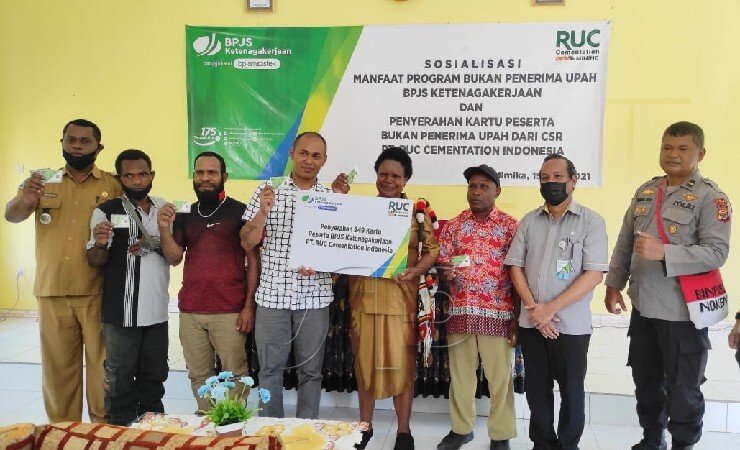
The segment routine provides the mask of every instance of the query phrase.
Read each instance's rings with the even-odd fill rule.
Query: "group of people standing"
[[[594,288],[606,277],[606,309],[615,314],[627,309],[620,293],[628,282],[631,305],[629,361],[636,387],[637,411],[645,436],[632,449],[666,449],[664,430],[670,430],[674,449],[691,449],[701,436],[704,401],[700,390],[710,345],[706,329],[694,328],[675,276],[702,272],[723,266],[730,246],[730,202],[714,182],[702,177],[697,166],[705,155],[703,130],[693,123],[677,122],[663,132],[659,160],[665,174],[639,186],[627,210],[610,263],[605,222],[598,213],[573,201],[578,178],[573,162],[563,155],[546,156],[539,173],[543,203],[518,221],[495,205],[502,189],[497,171],[485,164],[465,169],[468,208],[447,223],[437,240],[429,216],[412,220],[406,271],[393,279],[350,276],[351,333],[361,420],[370,424],[357,448],[364,448],[373,436],[372,421],[376,400],[392,396],[397,418],[396,449],[414,449],[410,426],[417,347],[417,299],[420,277],[436,264],[449,287],[447,342],[449,356],[451,429],[437,448],[456,449],[473,439],[475,378],[480,357],[492,400],[487,422],[491,449],[509,449],[509,440],[516,436],[512,370],[514,345],[521,344],[526,374],[526,398],[531,412],[529,434],[535,449],[577,449],[584,426],[584,383],[592,324],[590,306]],[[184,207],[150,195],[155,175],[150,156],[139,150],[125,150],[116,157],[114,177],[95,166],[95,158],[102,149],[100,128],[80,118],[65,125],[61,142],[65,165],[60,183],[47,183],[39,173],[32,173],[6,207],[5,219],[15,223],[35,215],[37,272],[34,290],[39,302],[44,404],[51,422],[81,420],[83,348],[86,361],[88,410],[92,420],[126,425],[145,411],[163,412],[164,381],[167,377],[169,267],[184,261],[183,282],[179,295],[179,335],[194,395],[201,411],[210,405],[196,391],[214,372],[214,355],[237,379],[247,373],[245,334],[253,331],[260,365],[259,384],[271,393],[270,403],[260,403],[261,415],[283,417],[283,373],[292,349],[298,374],[297,417],[318,418],[324,348],[333,296],[332,274],[288,267],[295,199],[303,191],[346,193],[351,189],[345,174],[338,174],[330,188],[318,182],[318,175],[327,158],[327,142],[315,131],[298,135],[290,151],[292,171],[279,186],[260,185],[246,205],[226,195],[227,167],[220,154],[203,151],[194,161],[193,186],[198,202]],[[413,172],[411,159],[403,148],[383,149],[374,164],[378,197],[405,198],[404,189]],[[560,416],[555,427],[553,382],[560,388]],[[657,238],[663,225],[667,230],[667,244]],[[729,338],[737,346],[738,325]]]

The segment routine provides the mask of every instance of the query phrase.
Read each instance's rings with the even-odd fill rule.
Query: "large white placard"
[[[413,208],[412,201],[405,199],[394,199],[337,194],[313,193],[304,194],[296,198],[290,256],[288,265],[293,268],[309,267],[318,271],[388,278],[405,270],[408,251],[408,244]]]
[[[320,130],[327,139],[329,159],[322,173],[337,173],[355,165],[360,168],[359,182],[373,182],[371,166],[383,146],[398,145],[405,147],[413,158],[414,174],[411,182],[418,184],[465,184],[462,172],[468,166],[487,163],[500,172],[502,185],[533,185],[537,183],[538,171],[545,156],[552,153],[564,154],[574,162],[580,178],[579,186],[600,186],[602,169],[602,140],[610,25],[608,21],[561,23],[369,26],[364,28]]]

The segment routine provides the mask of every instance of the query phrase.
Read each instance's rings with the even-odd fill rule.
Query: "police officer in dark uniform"
[[[715,183],[701,176],[697,166],[705,155],[703,130],[691,122],[678,122],[668,127],[663,134],[660,155],[660,166],[666,175],[654,178],[638,188],[625,215],[622,227],[613,253],[606,281],[605,303],[609,312],[617,314],[626,309],[621,292],[629,279],[628,295],[633,306],[628,334],[630,338],[628,364],[631,368],[636,388],[637,413],[645,437],[631,449],[667,449],[663,431],[667,427],[673,439],[672,449],[692,449],[701,437],[705,402],[699,386],[705,381],[704,375],[710,344],[707,328],[697,330],[692,322],[678,282],[677,275],[702,273],[721,267],[725,262],[729,251],[731,209],[728,199]],[[663,227],[669,243],[664,245],[659,237],[655,211],[659,189],[664,190],[661,208]]]

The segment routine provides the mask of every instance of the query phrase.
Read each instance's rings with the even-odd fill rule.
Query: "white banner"
[[[406,265],[413,204],[411,200],[368,197],[340,194],[306,193],[296,198],[294,224],[288,265],[292,268],[309,267],[318,271],[389,278],[405,269]]]
[[[580,179],[579,186],[601,185],[603,124],[610,25],[608,21],[567,23],[493,24],[386,26],[365,26],[320,130],[328,142],[328,161],[322,173],[334,174],[356,165],[360,170],[359,182],[374,182],[373,163],[382,147],[394,145],[404,146],[413,158],[415,184],[464,184],[463,170],[472,165],[489,164],[500,173],[502,185],[536,185],[541,162],[549,153],[563,154],[574,162]]]

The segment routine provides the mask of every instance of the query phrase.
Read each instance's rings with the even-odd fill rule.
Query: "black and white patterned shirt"
[[[124,327],[141,327],[166,322],[168,318],[169,287],[169,266],[159,253],[149,252],[142,256],[130,253],[128,248],[144,236],[134,219],[130,219],[128,228],[114,228],[112,238],[109,242],[109,258],[103,269],[104,278],[101,310],[103,323],[109,323]],[[89,250],[95,243],[93,228],[102,221],[110,221],[113,214],[127,215],[120,196],[102,204],[93,211],[90,224],[90,239],[86,246]],[[164,199],[149,196],[151,203],[149,214],[136,205],[136,212],[147,231],[153,238],[158,239],[160,235],[157,223],[158,212],[167,203]]]
[[[332,281],[329,273],[319,272],[312,276],[301,276],[296,269],[288,268],[290,245],[293,229],[293,219],[295,207],[295,197],[303,191],[293,182],[292,177],[288,177],[275,191],[275,202],[266,220],[265,233],[261,253],[261,267],[260,282],[256,293],[255,302],[261,306],[268,308],[296,310],[321,308],[329,305],[333,299]],[[243,219],[247,221],[252,221],[260,209],[260,194],[264,184],[256,190],[247,206]],[[330,189],[317,182],[310,190],[323,193],[331,193]]]

